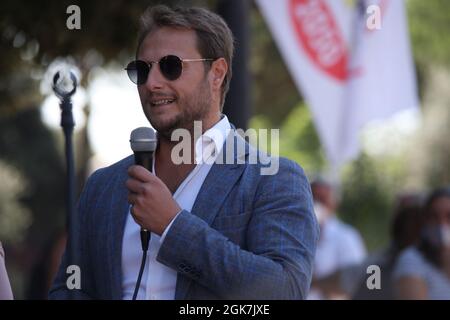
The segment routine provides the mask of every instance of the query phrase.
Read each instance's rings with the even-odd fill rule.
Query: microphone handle
[[[140,235],[141,239],[142,249],[145,253],[146,252],[148,251],[149,243],[151,237],[151,233],[149,230],[142,228],[141,227]]]
[[[136,152],[134,153],[135,163],[136,165],[140,165],[142,166],[151,172],[152,172],[153,156],[153,152]]]
[[[140,165],[142,166],[151,172],[152,172],[153,160],[153,152],[149,152],[149,151],[144,152],[140,151],[142,152],[136,152],[134,153],[135,163],[136,165]],[[141,242],[143,251],[147,251],[151,235],[149,230],[142,228],[141,229]]]

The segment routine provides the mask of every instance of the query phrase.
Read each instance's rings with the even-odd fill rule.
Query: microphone
[[[153,154],[156,149],[157,145],[157,140],[155,131],[151,128],[147,127],[140,127],[135,129],[131,132],[130,139],[130,143],[132,151],[134,152],[135,164],[138,165],[144,166],[147,170],[152,171],[152,166]]]
[[[131,132],[130,139],[130,144],[131,148],[134,153],[135,164],[140,165],[144,167],[151,172],[152,170],[153,158],[153,154],[156,149],[157,145],[157,140],[155,131],[151,128],[147,127],[140,127],[135,129]],[[141,229],[141,241],[143,250],[147,251],[150,238],[150,232],[145,229]]]
[[[151,172],[152,170],[153,158],[153,154],[157,146],[157,140],[155,131],[151,128],[147,127],[140,127],[132,130],[130,137],[130,142],[131,148],[134,153],[135,165],[141,165]],[[140,286],[142,274],[144,269],[151,234],[149,230],[141,228],[140,234],[143,253],[141,265],[133,297],[135,301]]]

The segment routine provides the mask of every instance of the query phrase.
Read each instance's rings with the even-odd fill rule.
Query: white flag
[[[401,110],[418,107],[418,102],[414,69],[411,54],[403,0],[386,0],[354,1],[357,5],[350,5],[351,1],[339,0],[256,0],[298,88],[302,93],[311,110],[316,128],[328,158],[333,166],[337,166],[357,156],[359,149],[359,131],[369,120],[386,118]]]

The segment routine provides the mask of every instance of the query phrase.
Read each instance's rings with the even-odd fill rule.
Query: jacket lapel
[[[110,259],[110,273],[111,299],[118,300],[122,299],[122,244],[126,219],[128,212],[129,206],[127,198],[128,192],[126,189],[125,183],[128,176],[127,171],[128,167],[133,164],[133,159],[131,156],[128,162],[127,160],[124,166],[120,171],[113,185],[113,189],[111,199],[111,212],[108,236],[108,240],[110,248],[110,254],[108,258]]]
[[[245,167],[245,157],[248,153],[248,144],[232,129],[226,140],[218,159],[223,159],[224,164],[218,163],[214,163],[209,172],[198,194],[193,206],[191,213],[196,215],[201,218],[210,225],[213,221],[218,212],[229,193],[241,175]],[[189,287],[192,281],[187,277],[178,275],[176,288],[175,299],[186,299]],[[226,164],[227,155],[232,160],[232,164]]]

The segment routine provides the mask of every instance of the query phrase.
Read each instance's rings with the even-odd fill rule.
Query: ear
[[[212,63],[211,68],[209,73],[210,75],[210,81],[213,91],[217,91],[220,92],[222,84],[227,73],[228,69],[228,65],[225,59],[223,58],[219,58]]]

